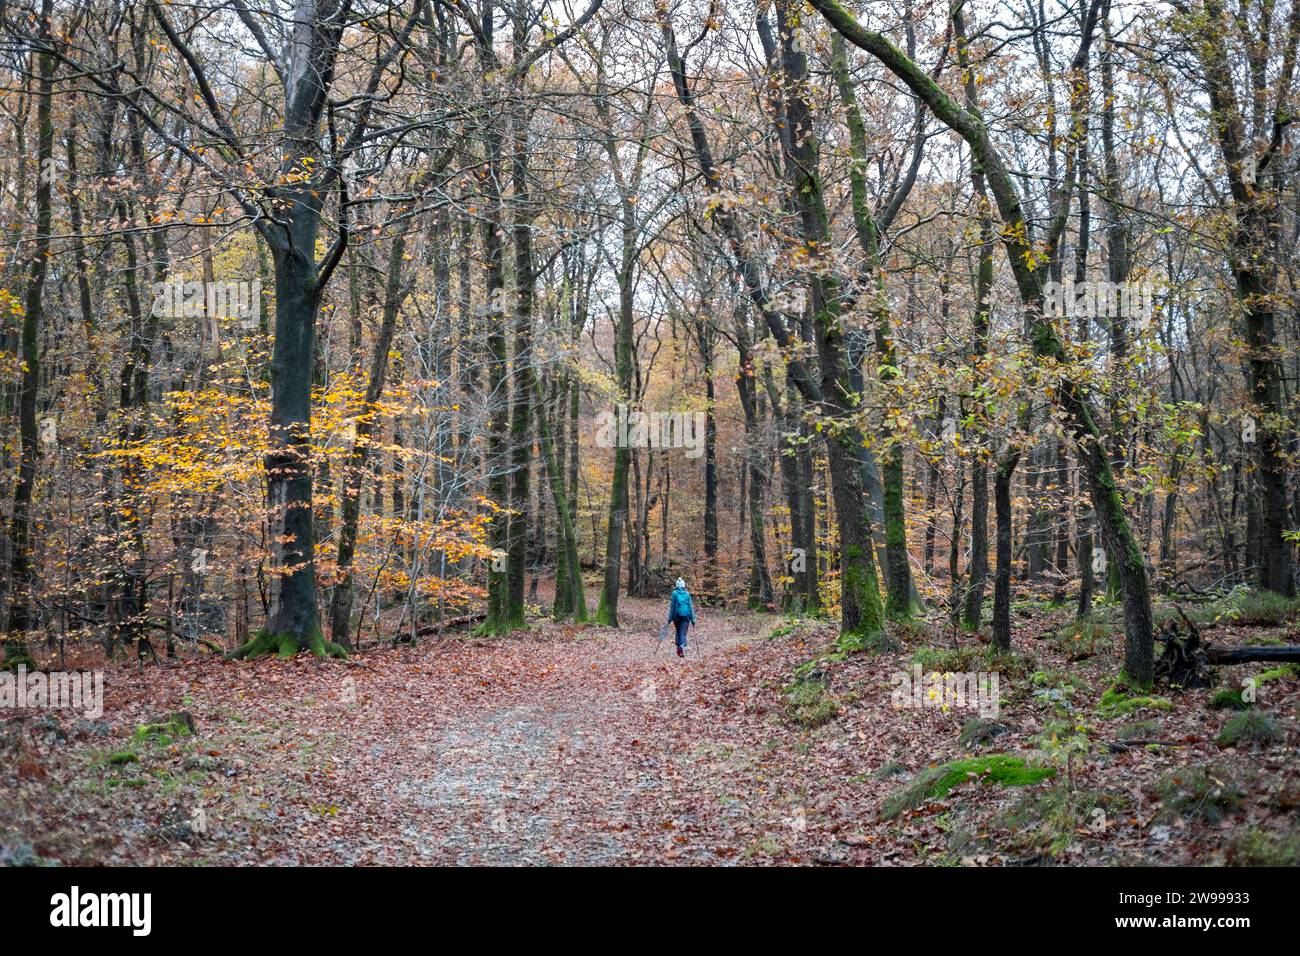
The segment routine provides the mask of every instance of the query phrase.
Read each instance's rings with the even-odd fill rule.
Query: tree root
[[[300,653],[309,653],[318,658],[328,657],[346,659],[349,655],[343,647],[325,639],[319,628],[305,635],[295,635],[291,633],[273,634],[261,629],[246,643],[228,655],[231,660],[250,660],[274,654],[278,659],[289,659]]]

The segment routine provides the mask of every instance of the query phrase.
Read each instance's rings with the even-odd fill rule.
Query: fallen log
[[[1227,665],[1255,662],[1263,662],[1300,663],[1300,646],[1263,646],[1232,648],[1225,648],[1206,646],[1204,649],[1208,663]]]

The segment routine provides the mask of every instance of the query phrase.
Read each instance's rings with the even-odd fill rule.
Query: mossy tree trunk
[[[999,460],[994,483],[996,559],[993,601],[992,632],[994,646],[1000,651],[1009,651],[1011,647],[1011,587],[1014,557],[1012,527],[1012,482],[1020,454],[1012,449]]]
[[[798,213],[809,275],[809,288],[824,410],[830,413],[827,450],[841,541],[841,634],[868,635],[883,630],[885,616],[877,576],[872,525],[865,504],[858,450],[864,441],[842,396],[848,395],[850,374],[842,317],[843,293],[825,259],[833,245],[819,168],[819,149],[807,96],[807,57],[798,38],[798,9],[788,0],[778,0],[776,7],[780,40],[784,114],[788,130],[782,138],[790,187]],[[906,550],[898,563],[907,571]],[[904,590],[901,600],[906,604],[910,595]]]
[[[886,392],[887,411],[891,386],[901,378],[879,251],[880,238],[911,189],[923,151],[924,135],[917,135],[910,170],[887,203],[879,220],[872,212],[865,173],[868,161],[866,130],[857,103],[843,38],[837,33],[832,36],[832,68],[849,132],[851,201],[856,234],[864,256],[865,282],[871,290],[880,378]],[[886,615],[893,620],[907,619],[920,610],[912,580],[906,536],[902,434],[891,424],[893,417],[887,414],[883,429],[886,437],[881,453],[883,522],[885,531]],[[914,44],[914,35],[908,18],[909,42]],[[918,121],[918,134],[924,132]]]
[[[315,363],[316,322],[324,289],[347,248],[346,195],[341,179],[328,171],[319,179],[320,127],[343,29],[335,1],[299,4],[293,15],[300,21],[296,53],[283,76],[285,109],[278,158],[284,183],[267,190],[276,213],[256,226],[272,254],[276,302],[271,370],[271,409],[269,419],[269,448],[265,458],[274,581],[270,612],[265,629],[233,654],[240,658],[307,652],[320,656],[346,654],[340,646],[323,639],[315,573],[315,530],[313,520],[311,445],[311,393]],[[340,183],[339,233],[322,260],[315,258],[323,205],[333,182]],[[175,46],[182,42],[167,25],[163,26]],[[372,76],[371,89],[378,83],[378,73]]]
[[[563,477],[550,420],[544,412],[544,393],[533,362],[527,362],[520,369],[527,394],[531,396],[538,409],[537,421],[542,454],[558,519],[560,541],[554,612],[556,619],[571,615],[575,622],[585,622],[588,617],[581,566],[578,555],[576,527],[565,491]],[[565,421],[562,413],[559,421]]]

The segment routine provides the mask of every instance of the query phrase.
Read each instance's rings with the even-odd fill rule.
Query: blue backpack
[[[671,604],[670,617],[672,621],[687,620],[693,618],[693,608],[691,598],[688,592],[683,589],[674,589],[671,598]]]

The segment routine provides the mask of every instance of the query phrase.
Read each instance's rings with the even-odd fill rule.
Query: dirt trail
[[[638,761],[634,771],[615,772],[627,759],[629,727],[648,738],[672,732],[655,721],[665,704],[671,705],[685,673],[707,670],[746,636],[736,620],[721,615],[691,636],[686,660],[677,659],[671,638],[657,642],[663,601],[621,601],[621,629],[576,641],[577,648],[555,645],[538,647],[534,662],[552,668],[545,681],[513,687],[502,704],[485,713],[468,712],[442,732],[427,756],[411,761],[399,754],[401,784],[391,796],[412,822],[417,847],[433,862],[507,864],[559,863],[604,864],[630,860],[638,852],[637,801],[651,803],[666,784],[662,758],[650,756]],[[414,712],[415,723],[438,716]],[[370,765],[363,759],[356,770],[367,775]]]

